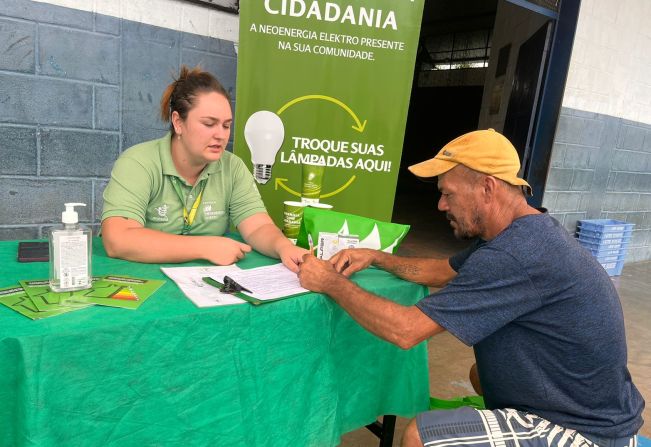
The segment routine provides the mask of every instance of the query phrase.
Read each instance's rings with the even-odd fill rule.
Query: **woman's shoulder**
[[[117,161],[121,164],[127,164],[129,165],[136,164],[147,170],[157,171],[161,171],[163,166],[162,151],[166,149],[169,151],[169,134],[164,137],[158,139],[146,141],[127,148],[119,157]]]
[[[220,161],[223,166],[232,171],[237,170],[243,169],[247,169],[245,164],[243,160],[237,155],[232,152],[228,151],[224,151],[224,152],[220,158]]]
[[[165,140],[170,138],[166,135],[165,137],[143,142],[130,147],[121,154],[121,157],[126,157],[135,159],[140,161],[153,160],[160,161],[160,153],[161,145],[166,144]],[[166,146],[170,146],[168,142]]]
[[[211,163],[210,172],[215,173],[219,172],[222,178],[230,178],[232,182],[238,183],[244,180],[253,181],[253,177],[245,162],[237,155],[226,150],[222,155],[219,160]]]
[[[243,163],[242,159],[237,155],[230,151],[224,151],[221,158],[223,160],[230,163]]]
[[[113,169],[114,176],[119,173],[126,176],[147,174],[153,181],[162,175],[163,167],[163,162],[161,158],[161,151],[166,143],[169,148],[169,142],[165,142],[167,136],[162,138],[148,141],[134,145],[124,151],[118,158]]]

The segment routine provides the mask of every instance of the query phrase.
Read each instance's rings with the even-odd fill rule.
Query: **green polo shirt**
[[[203,195],[190,230],[189,235],[223,235],[229,228],[229,223],[237,226],[246,218],[266,210],[251,174],[240,158],[226,151],[220,159],[207,165],[194,186],[190,185],[178,174],[171,156],[171,136],[169,132],[165,137],[136,145],[125,151],[114,164],[110,180],[103,194],[104,203],[102,219],[119,216],[136,220],[146,227],[174,234],[181,234],[183,227],[183,203],[172,182],[177,182],[187,210],[191,210],[197,196],[203,188]]]

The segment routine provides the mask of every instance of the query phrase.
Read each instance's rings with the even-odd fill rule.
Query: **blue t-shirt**
[[[459,273],[444,289],[423,299],[417,305],[423,312],[466,344],[474,347],[481,383],[488,408],[512,408],[533,413],[560,425],[584,433],[611,438],[628,436],[636,433],[643,423],[641,415],[645,402],[632,382],[627,366],[627,352],[622,310],[618,295],[608,275],[595,258],[546,213],[520,217],[491,241],[478,243],[451,259],[450,264]]]

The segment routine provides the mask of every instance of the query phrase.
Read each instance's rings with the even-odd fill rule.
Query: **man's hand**
[[[292,244],[288,244],[278,251],[278,254],[281,260],[286,267],[295,273],[298,273],[300,265],[304,256],[309,253],[306,249],[296,246]]]
[[[205,250],[203,258],[217,265],[230,265],[244,258],[246,254],[251,251],[251,247],[248,245],[228,238],[215,236],[209,238],[209,243],[205,245]]]
[[[320,260],[309,254],[303,256],[303,260],[299,267],[298,276],[301,286],[312,291],[320,293],[327,293],[326,289],[333,286],[334,281],[341,276],[335,271],[334,267],[330,262]]]
[[[335,271],[342,274],[347,277],[370,266],[373,262],[377,251],[370,249],[358,248],[356,249],[346,249],[339,252],[332,257],[329,261],[334,267]]]

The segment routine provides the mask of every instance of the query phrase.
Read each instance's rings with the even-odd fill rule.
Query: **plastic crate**
[[[591,252],[593,256],[598,257],[618,256],[626,254],[626,247],[622,248],[614,249],[608,249],[608,248],[599,250],[599,247],[591,247],[586,245],[582,245]]]
[[[580,232],[578,235],[579,240],[601,245],[624,244],[628,245],[632,237],[630,234],[628,236],[624,236],[609,238],[593,237]],[[620,232],[615,234],[621,234]]]
[[[608,263],[624,261],[626,255],[620,251],[620,253],[616,255],[594,255],[601,264]]]
[[[619,251],[624,250],[628,247],[628,243],[630,239],[620,242],[614,242],[608,243],[597,241],[579,238],[578,242],[583,246],[589,250],[594,254],[603,255],[607,253],[611,254],[615,251]]]
[[[624,262],[623,258],[622,260],[615,262],[608,262],[600,263],[604,269],[605,269],[609,276],[617,276],[621,275],[624,263]]]
[[[628,223],[624,221],[609,219],[590,219],[586,220],[579,220],[578,225],[581,230],[585,230],[602,233],[612,233],[623,232],[628,230],[632,230],[635,224]]]
[[[632,236],[634,224],[612,219],[590,219],[578,221],[576,236],[580,244],[585,248],[589,250],[610,276],[617,276],[621,274],[625,259],[627,248]]]
[[[632,236],[632,228],[627,230],[622,231],[604,232],[589,230],[579,227],[578,234],[580,237],[596,239],[601,240],[620,239],[630,237]]]

